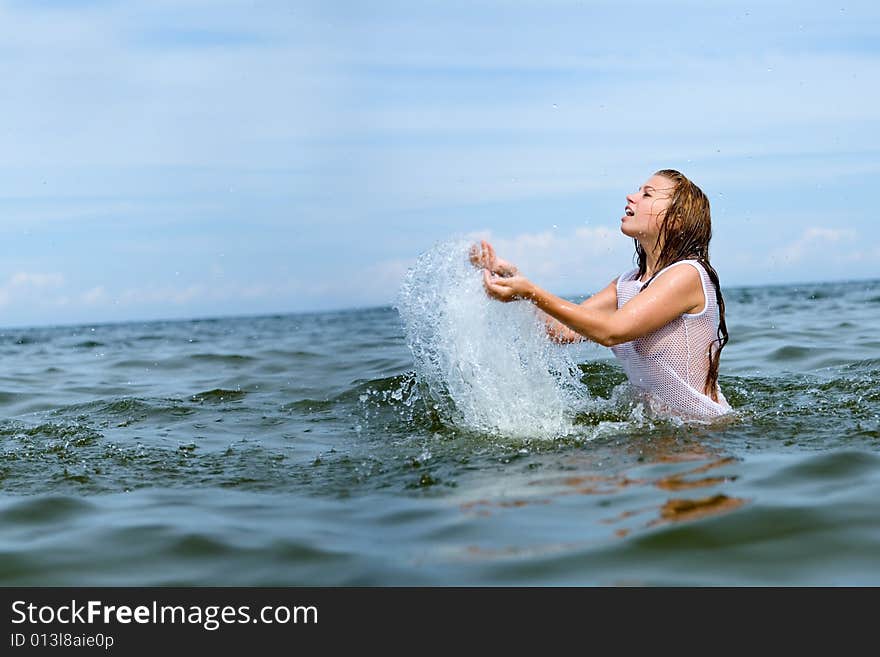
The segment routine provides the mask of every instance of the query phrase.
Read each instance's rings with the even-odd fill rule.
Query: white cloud
[[[515,264],[524,274],[538,284],[554,288],[557,293],[585,293],[597,291],[630,266],[634,243],[616,230],[604,226],[576,228],[572,231],[546,231],[535,233],[522,233],[511,237],[495,236],[489,229],[468,234],[467,238],[476,240],[485,239],[491,243],[498,256]]]
[[[192,284],[184,286],[163,286],[132,288],[126,289],[115,295],[115,302],[121,305],[135,306],[145,304],[158,304],[183,305],[209,295],[209,288],[201,284]]]
[[[53,303],[53,291],[65,286],[65,277],[59,273],[27,272],[16,272],[9,277],[6,282],[0,285],[0,306],[8,306],[12,304],[41,305],[49,305]]]
[[[367,282],[373,293],[389,289],[398,289],[402,283],[407,270],[415,264],[417,258],[387,259],[366,268],[364,272],[364,281]]]
[[[855,230],[823,227],[808,227],[796,240],[789,244],[771,251],[768,258],[769,264],[777,266],[787,266],[799,263],[808,257],[821,255],[823,260],[851,260],[857,252],[852,251],[851,245],[856,242],[857,234]]]
[[[57,273],[35,273],[19,272],[12,275],[5,287],[8,289],[19,288],[35,288],[58,287],[64,285],[64,276]]]
[[[106,302],[108,297],[104,286],[97,286],[84,292],[81,296],[81,301],[86,305],[98,305]]]
[[[337,308],[345,306],[363,306],[382,305],[392,303],[402,283],[407,270],[415,264],[416,258],[393,258],[382,260],[358,269],[338,267],[332,272],[315,270],[309,278],[293,279],[284,285],[283,296],[279,301],[280,305],[291,304],[295,310],[302,310],[310,306],[317,308]]]
[[[869,261],[876,272],[877,265],[880,261],[880,246],[876,246],[872,251],[864,252],[860,252],[860,259]]]

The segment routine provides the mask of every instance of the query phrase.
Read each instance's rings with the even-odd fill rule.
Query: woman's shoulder
[[[695,258],[687,258],[675,262],[669,265],[659,272],[658,271],[657,277],[670,270],[677,270],[685,272],[692,270],[699,274],[700,279],[704,281],[711,280],[708,274],[708,271],[700,260]],[[686,264],[691,266],[689,267],[681,268],[680,265],[684,265]],[[684,275],[692,277],[694,274],[686,274]]]
[[[694,307],[692,311],[684,314],[688,317],[697,317],[705,313],[714,298],[714,286],[703,264],[698,259],[685,259],[676,262],[663,269],[658,274],[658,278],[665,273],[665,285],[676,290],[680,297],[694,298]]]
[[[692,287],[700,287],[704,272],[702,268],[696,261],[688,260],[680,260],[660,270],[651,280],[652,285],[661,283],[665,286],[674,286],[679,288],[683,286]],[[694,265],[692,266],[681,266],[683,265]]]

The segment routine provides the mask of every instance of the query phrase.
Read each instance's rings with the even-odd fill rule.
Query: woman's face
[[[648,243],[652,249],[659,232],[665,212],[670,203],[674,185],[671,181],[662,176],[654,175],[646,181],[638,191],[625,197],[627,202],[624,216],[622,218],[621,231],[626,235]]]

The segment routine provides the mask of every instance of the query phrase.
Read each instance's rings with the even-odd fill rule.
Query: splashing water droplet
[[[530,437],[553,438],[574,433],[574,416],[590,395],[580,380],[577,365],[564,347],[550,342],[535,307],[525,302],[501,303],[489,298],[483,288],[481,271],[472,267],[468,260],[469,242],[453,241],[439,244],[419,257],[415,266],[408,271],[398,296],[396,306],[403,322],[407,343],[413,355],[417,379],[425,402],[437,411],[443,421],[465,430],[516,438]]]

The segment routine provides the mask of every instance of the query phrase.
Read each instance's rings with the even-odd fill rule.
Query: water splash
[[[472,267],[468,259],[469,242],[451,241],[438,244],[421,256],[405,277],[396,306],[404,325],[406,341],[412,353],[422,397],[443,421],[465,430],[516,438],[550,438],[572,434],[575,414],[589,396],[579,377],[579,371],[569,352],[546,337],[543,323],[533,305],[524,302],[502,303],[490,299],[482,287],[482,272]]]

